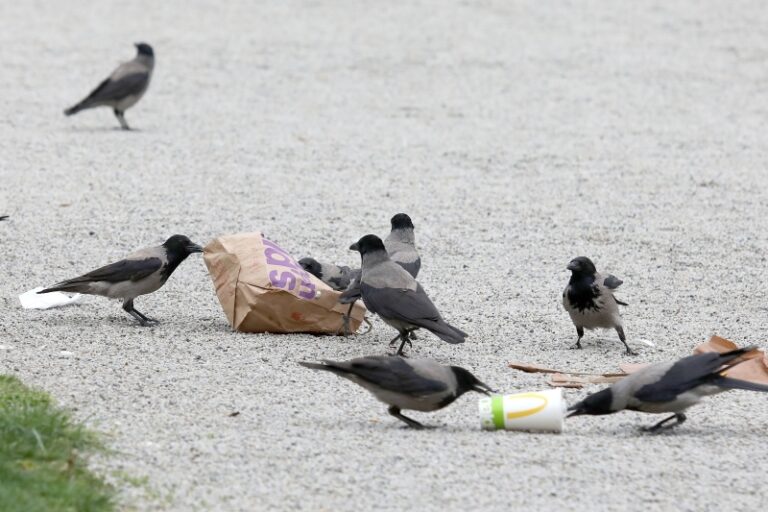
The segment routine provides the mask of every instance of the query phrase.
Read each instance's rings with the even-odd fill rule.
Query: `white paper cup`
[[[567,411],[567,404],[563,398],[562,389],[558,388],[542,391],[521,393],[506,395],[496,395],[479,399],[479,412],[481,427],[486,430],[509,430],[562,432],[564,419]]]

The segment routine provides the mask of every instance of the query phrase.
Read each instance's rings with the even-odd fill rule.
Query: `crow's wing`
[[[326,362],[330,364],[355,375],[359,378],[377,385],[386,390],[416,396],[422,396],[441,392],[447,390],[447,384],[441,381],[425,378],[420,375],[400,357],[386,356],[362,357],[341,363]]]
[[[133,281],[137,281],[147,277],[162,268],[163,264],[162,259],[155,257],[150,257],[141,259],[125,259],[99,268],[88,273],[68,281],[69,283],[103,281],[110,282]]]
[[[377,288],[370,286],[363,282],[361,288],[363,299],[367,308],[371,311],[385,318],[390,318],[404,321],[418,326],[427,327],[424,320],[429,321],[429,326],[435,325],[431,322],[439,322],[441,318],[439,312],[419,284],[416,290],[397,288]]]
[[[686,357],[679,360],[655,383],[645,385],[634,393],[634,397],[644,402],[665,402],[674,400],[677,396],[702,384],[713,377],[713,375],[728,359],[724,358],[722,354],[711,352]]]
[[[344,304],[348,304],[356,301],[361,298],[361,275],[359,272],[350,283],[344,292],[342,292],[338,299],[339,303]]]
[[[409,273],[412,277],[417,278],[421,265],[421,259],[420,257],[415,260],[411,262],[405,262],[397,261],[396,263]]]
[[[128,74],[116,80],[109,78],[105,80],[93,91],[89,95],[83,102],[94,103],[120,100],[128,96],[138,94],[145,88],[149,78],[149,72],[140,72]]]

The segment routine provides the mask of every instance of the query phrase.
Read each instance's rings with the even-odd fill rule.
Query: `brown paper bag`
[[[243,233],[218,237],[205,247],[204,259],[215,286],[217,296],[232,327],[241,332],[308,333],[337,333],[342,325],[342,318],[350,306],[337,303],[341,292],[335,291],[314,276],[304,271],[293,257],[259,233]],[[366,311],[359,300],[351,312],[350,327],[353,332],[358,329]]]

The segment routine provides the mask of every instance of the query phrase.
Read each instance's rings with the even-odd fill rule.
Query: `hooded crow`
[[[419,283],[399,265],[391,260],[381,239],[370,234],[363,237],[349,248],[361,253],[362,269],[360,290],[365,305],[372,312],[377,314],[388,324],[398,330],[399,334],[391,341],[390,346],[400,339],[401,343],[396,355],[401,355],[405,342],[410,343],[409,337],[411,332],[419,328],[425,328],[446,342],[454,344],[464,342],[467,334],[445,322]]]
[[[613,292],[624,282],[612,275],[605,277],[598,273],[594,264],[588,257],[580,256],[572,260],[566,268],[572,272],[570,280],[563,293],[563,306],[570,316],[577,331],[578,338],[574,348],[581,349],[581,339],[584,334],[584,329],[609,328],[615,329],[628,354],[636,355],[627,344],[618,305],[628,305],[616,299]]]
[[[152,74],[155,62],[154,52],[151,46],[145,43],[136,43],[137,53],[135,58],[118,66],[108,78],[103,81],[84,99],[77,104],[65,110],[65,115],[69,116],[86,109],[102,106],[111,107],[121,126],[125,131],[130,129],[124,117],[124,112],[138,102],[147,90]]]
[[[645,430],[653,432],[663,428],[669,421],[676,420],[668,428],[681,424],[687,419],[683,412],[689,407],[698,403],[703,397],[719,393],[730,389],[738,389],[768,392],[768,386],[760,384],[727,377],[728,370],[739,363],[739,358],[756,347],[749,347],[722,353],[710,352],[685,357],[675,362],[662,362],[647,367],[622,379],[610,387],[590,395],[585,399],[569,408],[572,412],[567,416],[611,414],[623,410],[629,410],[650,413],[673,413],[673,414]]]
[[[328,263],[322,263],[310,257],[305,257],[298,262],[303,269],[316,277],[335,290],[345,290],[356,277],[360,275],[360,269],[351,269],[347,266],[340,266]]]
[[[399,213],[391,218],[391,231],[384,241],[385,248],[391,259],[402,267],[415,278],[417,278],[421,265],[421,259],[415,245],[415,241],[414,226],[410,217],[404,213]]]
[[[391,230],[384,243],[387,252],[392,260],[408,272],[413,278],[417,278],[421,265],[421,259],[415,245],[414,226],[410,217],[404,213],[398,213],[391,218]],[[349,331],[348,324],[350,315],[355,301],[361,298],[359,274],[358,273],[343,293],[339,300],[343,304],[351,304],[344,318],[344,326],[345,336]]]
[[[129,255],[124,259],[97,269],[78,277],[61,282],[37,293],[46,293],[58,291],[96,295],[123,299],[123,309],[136,319],[142,325],[156,321],[135,310],[133,302],[135,298],[141,295],[152,293],[162,287],[173,272],[190,254],[203,252],[203,248],[182,235],[173,235],[160,246],[141,249]]]
[[[352,269],[346,266],[340,266],[328,263],[322,263],[310,257],[306,257],[299,260],[299,263],[305,271],[311,274],[319,279],[336,291],[349,289],[353,281],[357,280],[357,288],[359,291],[359,277],[361,273],[361,269]],[[352,301],[347,314],[343,315],[343,322],[337,333],[344,331],[344,335],[347,336],[350,330],[349,325],[351,312],[354,305],[354,301]],[[366,333],[372,329],[372,325],[368,319],[364,317],[363,320],[368,326]]]
[[[424,425],[402,414],[402,409],[426,412],[435,411],[444,408],[466,392],[474,391],[488,395],[494,391],[465,369],[457,366],[445,366],[429,359],[408,359],[398,356],[367,356],[339,362],[325,360],[321,364],[305,362],[299,363],[308,368],[329,371],[347,379],[367,389],[380,401],[388,405],[388,413],[415,429],[423,429]]]

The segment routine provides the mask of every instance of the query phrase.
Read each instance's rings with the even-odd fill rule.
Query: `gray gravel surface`
[[[114,302],[94,297],[77,306],[41,312],[21,310],[15,296],[28,289],[68,278],[180,232],[203,244],[219,234],[262,230],[294,254],[356,264],[348,245],[367,232],[386,234],[390,215],[402,210],[413,216],[424,263],[420,280],[448,321],[471,334],[466,344],[456,347],[424,334],[412,353],[467,367],[491,385],[508,392],[546,388],[543,376],[517,373],[504,367],[512,359],[583,371],[614,370],[618,363],[677,359],[716,332],[741,344],[765,345],[768,320],[765,298],[767,233],[768,12],[762,1],[600,2],[443,1],[387,2],[75,2],[6,2],[1,6],[0,211],[12,217],[0,225],[2,247],[0,370],[48,390],[90,425],[106,433],[114,455],[95,464],[120,486],[125,508],[143,510],[756,510],[766,492],[768,397],[739,391],[721,395],[690,411],[688,424],[667,435],[643,436],[637,428],[658,418],[631,413],[571,420],[562,435],[480,432],[475,395],[467,395],[443,412],[413,416],[439,428],[421,432],[406,430],[364,391],[343,380],[299,367],[297,361],[381,353],[394,333],[379,320],[372,334],[351,339],[302,335],[248,335],[230,332],[200,256],[190,257],[160,292],[137,300],[138,309],[163,323],[141,329]],[[600,268],[622,277],[627,337],[641,355],[627,359],[614,333],[587,333],[584,351],[569,350],[576,333],[559,302],[570,257],[590,255]],[[125,116],[136,132],[121,132],[110,110],[92,110],[67,119],[60,112],[90,91],[121,60],[131,59],[137,39],[155,45],[157,70],[146,97]],[[569,401],[583,397],[585,391],[568,391]]]

